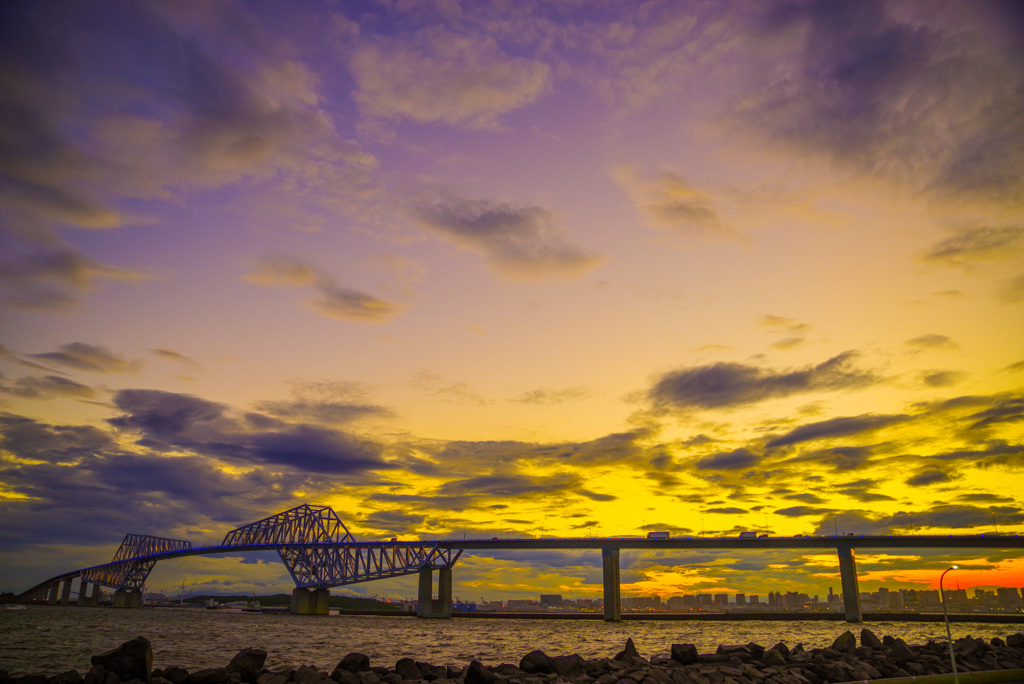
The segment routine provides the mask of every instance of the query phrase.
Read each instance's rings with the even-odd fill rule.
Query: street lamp
[[[835,536],[838,537],[838,533],[837,518],[835,513],[832,513],[833,517],[835,529]]]
[[[942,583],[945,575],[950,571],[957,569],[958,565],[953,565],[941,574],[939,583],[940,589],[940,596],[943,608],[946,629],[953,675],[954,680],[954,684],[959,684],[957,669],[952,639],[950,629],[946,600]]]

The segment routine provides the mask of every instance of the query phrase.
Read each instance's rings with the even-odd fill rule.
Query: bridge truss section
[[[326,588],[416,573],[424,567],[451,567],[461,554],[461,550],[455,551],[434,545],[410,543],[358,543],[331,507],[305,504],[233,530],[224,537],[221,547],[265,545],[276,546],[281,559],[298,588]]]
[[[86,581],[120,590],[133,591],[141,590],[157,560],[147,558],[155,554],[188,550],[193,548],[190,541],[144,535],[128,534],[124,538],[111,563],[83,570],[81,574],[82,579]]]

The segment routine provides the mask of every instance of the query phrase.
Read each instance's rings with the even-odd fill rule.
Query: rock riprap
[[[308,665],[292,668],[265,669],[267,651],[257,648],[244,648],[224,667],[189,671],[179,666],[153,670],[150,641],[140,636],[91,659],[91,669],[83,676],[74,670],[50,676],[34,675],[11,677],[0,669],[0,684],[407,684],[418,681],[439,684],[823,684],[951,673],[948,643],[931,641],[922,645],[910,645],[898,638],[878,636],[863,628],[858,639],[851,631],[844,632],[829,647],[806,650],[800,643],[791,648],[781,642],[769,648],[753,643],[720,645],[715,653],[700,653],[694,644],[670,644],[670,657],[643,657],[629,638],[623,650],[612,657],[586,660],[577,654],[551,656],[538,649],[523,656],[519,663],[487,666],[474,660],[464,668],[429,664],[404,656],[391,667],[372,666],[368,655],[348,653],[330,673]],[[1024,681],[1024,633],[987,641],[969,636],[953,641],[959,672],[1004,671],[1015,681]]]

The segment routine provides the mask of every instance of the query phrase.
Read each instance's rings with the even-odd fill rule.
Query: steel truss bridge
[[[651,539],[639,537],[488,539],[447,539],[408,541],[357,541],[331,507],[305,504],[229,531],[219,546],[193,547],[189,541],[128,533],[110,563],[68,572],[45,580],[19,595],[22,600],[69,604],[72,579],[80,579],[78,605],[95,605],[99,586],[115,589],[115,607],[140,607],[141,590],[157,561],[183,557],[253,551],[277,551],[295,583],[291,612],[327,614],[328,588],[419,573],[419,615],[423,617],[451,617],[451,569],[466,549],[598,549],[602,550],[605,620],[620,620],[619,565],[620,549],[742,549],[746,550],[789,549],[800,550],[833,549],[838,555],[846,620],[859,623],[861,616],[854,549],[944,549],[975,548],[1024,549],[1024,535],[978,535],[820,536],[737,538],[690,537],[666,539]],[[437,598],[433,598],[433,572],[439,572]],[[95,585],[92,597],[86,596],[88,583]]]

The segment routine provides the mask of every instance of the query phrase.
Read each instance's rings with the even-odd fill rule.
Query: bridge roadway
[[[465,550],[574,549],[598,549],[602,551],[605,620],[620,620],[619,561],[621,549],[661,550],[666,549],[732,549],[754,551],[773,549],[791,549],[798,550],[833,549],[838,555],[845,615],[850,623],[862,620],[854,549],[970,549],[979,548],[1024,549],[1024,535],[865,535],[737,538],[733,537],[684,537],[665,539],[632,537],[439,539],[408,541],[366,541],[288,542],[237,544],[187,548],[135,556],[121,561],[129,563],[148,563],[190,556],[257,551],[275,551],[283,555],[288,550],[309,554],[332,550],[339,551],[366,552],[369,559],[375,549],[379,552],[417,552],[422,564],[414,570],[420,574],[419,599],[421,617],[450,617],[452,565]],[[24,593],[25,597],[49,596],[50,602],[56,602],[57,586],[64,583],[60,603],[69,603],[71,580],[108,566],[95,566],[52,577]],[[310,602],[317,603],[317,597],[309,598],[308,589],[298,587],[293,595],[293,609],[297,612],[326,612],[326,587],[319,587],[321,610],[309,609]],[[369,572],[338,582],[334,586],[378,579],[413,572],[384,572],[379,569],[376,574]],[[425,559],[424,549],[444,550],[449,553],[438,566]],[[433,599],[433,572],[439,570],[438,599]],[[79,593],[79,604],[90,604],[89,598],[82,599],[86,591],[84,578]]]

